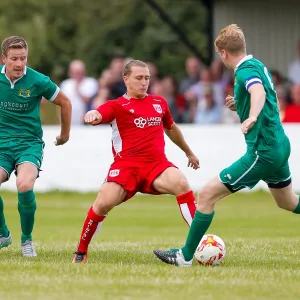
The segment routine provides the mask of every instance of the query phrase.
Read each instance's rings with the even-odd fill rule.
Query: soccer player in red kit
[[[184,151],[188,159],[188,166],[196,170],[199,166],[199,161],[187,144],[178,126],[174,123],[166,100],[161,96],[147,94],[150,76],[148,67],[143,61],[133,60],[124,67],[124,79],[127,89],[127,93],[115,100],[108,101],[96,109],[89,111],[85,116],[85,122],[92,125],[97,125],[101,123],[110,123],[112,128],[112,141],[114,160],[108,172],[107,178],[101,187],[94,203],[88,212],[82,231],[77,249],[72,263],[85,263],[89,244],[96,231],[100,228],[109,211],[114,207],[131,198],[138,192],[155,195],[164,194],[175,195],[182,215],[189,227],[195,212],[195,197],[185,177],[174,164],[168,161],[165,154],[164,131],[171,140]]]

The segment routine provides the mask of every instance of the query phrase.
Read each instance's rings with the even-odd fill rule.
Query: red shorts
[[[153,188],[152,184],[155,179],[163,172],[170,167],[177,167],[172,163],[165,159],[160,161],[150,162],[138,162],[118,160],[113,163],[110,168],[105,182],[115,182],[121,185],[128,192],[125,201],[131,198],[138,192],[149,194],[157,195],[161,194]]]

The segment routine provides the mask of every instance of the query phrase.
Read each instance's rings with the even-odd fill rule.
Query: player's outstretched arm
[[[85,123],[93,125],[97,125],[101,123],[102,119],[102,115],[96,110],[92,110],[88,112],[85,115],[84,119]]]
[[[262,84],[253,84],[248,90],[251,96],[250,95],[251,104],[249,116],[242,124],[242,131],[245,135],[246,134],[248,133],[249,129],[251,129],[256,122],[258,117],[262,110],[265,103],[266,97],[266,93]]]
[[[62,145],[66,143],[69,140],[71,123],[72,107],[71,101],[68,98],[62,91],[59,91],[58,95],[57,96],[53,101],[53,103],[60,107],[61,114],[60,118],[61,122],[61,131],[60,135],[56,138],[55,144],[58,145]]]
[[[167,136],[171,139],[171,141],[179,147],[179,148],[183,150],[188,158],[188,167],[191,167],[196,170],[200,167],[199,163],[199,159],[196,156],[192,151],[186,142],[181,131],[178,126],[174,123],[173,123],[171,129],[166,129],[165,127],[165,132]]]

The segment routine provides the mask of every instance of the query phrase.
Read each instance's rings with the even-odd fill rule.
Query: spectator
[[[203,86],[203,91],[200,97],[196,98],[190,98],[191,116],[193,122],[199,124],[216,124],[222,122],[222,112],[223,106],[216,102],[214,98],[213,86],[210,84],[206,84],[208,85]]]
[[[280,71],[275,70],[271,70],[272,77],[275,89],[279,88],[281,94],[283,93],[285,94],[285,98],[287,98],[288,91],[290,90],[290,84],[285,80],[283,78],[279,72]]]
[[[300,84],[294,84],[291,89],[291,95],[292,103],[291,103],[286,106],[284,119],[283,120],[284,123],[299,123],[300,121]]]
[[[271,70],[270,72],[272,75],[273,82],[275,87],[279,87],[278,86],[283,84],[282,76],[280,74],[277,70]]]
[[[200,75],[201,63],[198,58],[194,57],[188,57],[186,61],[186,72],[188,76],[187,78],[183,79],[180,83],[179,89],[179,93],[184,94],[192,85],[196,84],[199,80]]]
[[[156,94],[158,93],[154,93],[152,89],[153,89],[153,87],[157,81],[160,81],[158,74],[158,70],[157,66],[153,63],[149,61],[146,62],[146,63],[148,66],[150,74],[150,81],[148,89],[149,94]]]
[[[163,87],[161,81],[157,80],[154,82],[153,82],[151,94],[156,95],[162,95],[163,93]]]
[[[86,113],[88,105],[97,92],[98,88],[98,84],[96,79],[90,77],[86,77],[86,70],[84,62],[80,60],[73,60],[69,66],[69,78],[63,81],[60,86],[61,90],[65,93],[72,103],[72,125],[79,125],[85,123],[83,122],[84,114]]]
[[[230,73],[225,72],[224,67],[224,65],[221,60],[214,60],[211,65],[210,68],[212,79],[212,81],[216,83],[217,84],[219,84],[222,89],[225,89],[226,86],[230,80],[232,76]]]
[[[111,90],[110,90],[113,83],[113,78],[112,71],[109,69],[105,69],[101,74],[98,81],[98,86],[99,86],[97,95],[95,97],[92,101],[90,109],[95,109],[107,101],[107,100],[112,99]]]
[[[219,105],[223,106],[225,101],[224,90],[220,83],[215,83],[212,78],[212,75],[210,69],[203,69],[200,75],[200,79],[197,83],[190,87],[190,88],[184,95],[187,100],[197,98],[202,99],[204,96],[204,92],[207,86],[211,86],[213,91],[213,95],[214,101],[215,102]]]
[[[283,86],[284,85],[278,85],[276,88],[277,97],[278,101],[280,117],[281,121],[283,121],[285,117],[285,112],[287,104],[288,104],[285,90]]]
[[[238,123],[240,122],[238,114],[234,111],[232,111],[229,109],[224,105],[223,104],[222,111],[223,109],[222,119],[223,123],[229,124]],[[231,79],[226,85],[224,91],[225,99],[227,95],[234,96],[234,80],[232,77]]]
[[[289,79],[291,83],[296,84],[300,84],[300,39],[297,44],[297,55],[296,59],[292,62],[290,64],[288,68],[288,79]]]
[[[172,77],[170,76],[166,76],[168,77],[163,78],[161,82],[163,90],[161,95],[167,100],[168,104],[174,120],[177,123],[185,123],[188,118],[189,120],[188,116],[185,116],[186,109],[187,107],[186,102],[183,96],[184,95],[179,94],[178,91],[178,84],[176,80]]]
[[[112,99],[115,99],[121,96],[126,93],[126,88],[123,80],[123,76],[122,72],[124,67],[125,59],[123,56],[119,55],[114,57],[110,64],[109,68],[111,72],[112,80],[112,84],[110,90]]]

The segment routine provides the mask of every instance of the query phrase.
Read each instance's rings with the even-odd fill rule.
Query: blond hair
[[[128,76],[130,75],[132,71],[132,67],[134,67],[134,66],[147,68],[149,69],[147,64],[142,61],[138,60],[132,60],[130,61],[126,64],[123,72],[123,76]]]
[[[244,34],[241,28],[235,24],[231,24],[222,29],[219,33],[219,34],[214,43],[216,52],[218,52],[222,50],[224,50],[232,54],[239,54],[245,52],[246,52],[246,43]]]
[[[7,56],[9,49],[27,49],[28,48],[27,43],[24,38],[16,36],[12,36],[7,38],[2,42],[1,48],[2,52],[3,55]]]

